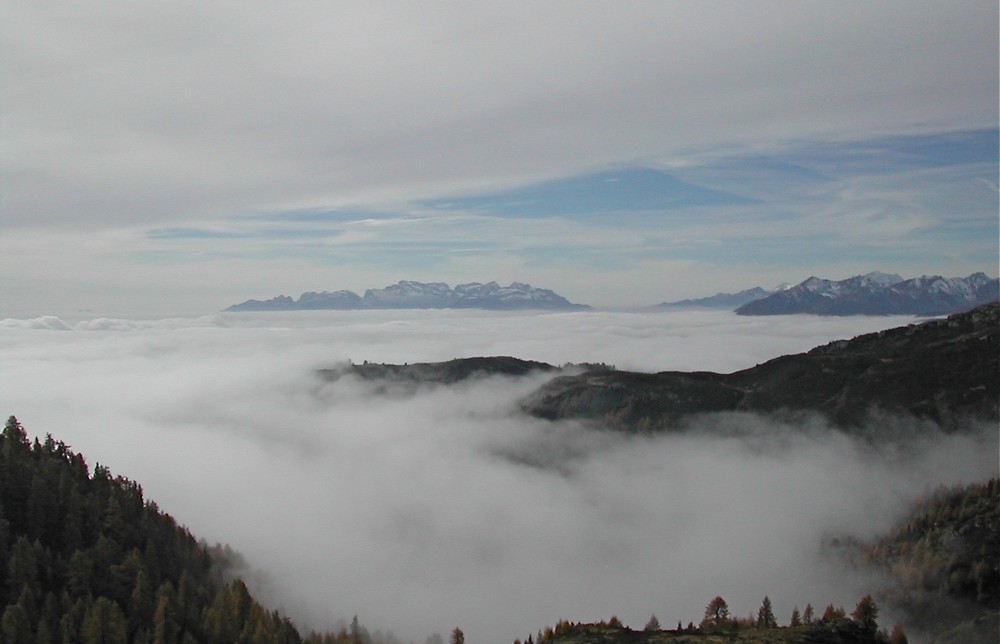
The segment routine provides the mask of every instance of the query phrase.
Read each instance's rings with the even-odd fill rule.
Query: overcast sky
[[[157,314],[211,311],[248,298],[347,288],[359,291],[399,281],[525,281],[596,306],[643,304],[819,276],[838,279],[873,270],[915,275],[997,273],[998,6],[995,2],[541,2],[470,3],[46,2],[0,0],[0,62],[3,78],[0,316],[26,316],[46,313]],[[646,199],[634,199],[635,177],[652,177]],[[559,200],[569,187],[587,196],[572,207]]]

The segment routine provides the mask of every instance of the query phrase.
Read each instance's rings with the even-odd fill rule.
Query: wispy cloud
[[[456,281],[483,279],[535,281],[563,276],[544,285],[597,304],[640,303],[734,288],[721,278],[749,236],[760,259],[740,272],[750,284],[786,281],[792,273],[849,273],[872,268],[953,274],[982,270],[995,223],[996,193],[961,188],[996,179],[998,69],[995,2],[944,4],[915,11],[905,2],[811,4],[792,11],[782,2],[744,9],[689,3],[626,7],[604,2],[583,13],[573,3],[515,3],[493,8],[377,9],[360,2],[334,7],[310,2],[294,12],[260,6],[124,7],[110,0],[79,9],[68,5],[13,4],[5,9],[2,54],[5,66],[3,298],[22,311],[48,300],[84,305],[112,288],[135,299],[184,288],[171,280],[198,271],[192,263],[217,257],[214,305],[206,287],[184,307],[220,307],[252,276],[263,286],[315,278],[301,289],[356,287],[355,276],[369,284],[406,278]],[[41,284],[25,265],[5,259],[25,253],[11,246],[33,235],[34,263],[71,265],[89,288],[67,289],[59,279]],[[620,284],[612,294],[586,288],[612,267],[636,267],[638,255],[650,269],[637,284]],[[174,257],[173,269],[150,275],[123,261],[115,270],[136,280],[107,282],[109,256],[120,258],[129,253],[138,259]],[[812,246],[818,266],[780,265],[786,240]],[[493,248],[474,277],[448,258],[485,248]],[[837,259],[834,250],[867,237],[886,242],[869,244],[863,261]],[[571,258],[597,254],[587,239],[606,234],[606,260],[590,268]],[[879,246],[914,249],[882,266]],[[962,230],[976,230],[959,241],[945,212],[955,213]],[[949,179],[920,183],[936,170],[954,172]],[[110,233],[120,244],[95,254]],[[548,263],[534,250],[559,248]],[[681,265],[696,267],[696,275],[668,271]],[[35,303],[21,297],[44,287]],[[357,232],[376,220],[383,228]],[[353,273],[342,271],[349,254]]]

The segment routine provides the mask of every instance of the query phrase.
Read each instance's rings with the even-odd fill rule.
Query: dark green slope
[[[608,370],[555,378],[527,399],[523,406],[528,413],[548,419],[573,418],[592,419],[625,431],[662,429],[682,426],[688,416],[712,412],[818,412],[840,427],[859,427],[875,412],[898,413],[932,421],[948,429],[957,429],[970,420],[998,420],[1000,396],[1000,304],[993,304],[947,318],[838,341],[800,354],[781,357],[749,369],[729,374],[702,372],[667,372],[644,374]]]
[[[91,472],[83,456],[49,436],[32,442],[14,417],[9,418],[0,437],[0,641],[6,644],[93,643],[188,643],[249,644],[351,641],[347,634],[302,637],[288,619],[259,605],[250,595],[245,584],[230,575],[231,556],[227,549],[206,547],[144,496],[140,485],[97,466]]]

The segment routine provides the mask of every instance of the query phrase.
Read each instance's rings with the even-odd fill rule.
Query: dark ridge
[[[556,377],[525,400],[522,408],[532,415],[549,419],[573,418],[597,420],[619,430],[640,431],[682,427],[686,416],[711,412],[817,412],[843,428],[861,427],[875,412],[900,413],[934,422],[947,429],[957,429],[970,419],[995,420],[1000,416],[1000,304],[994,303],[940,320],[902,327],[828,344],[804,353],[780,357],[749,369],[729,374],[705,372],[666,372],[646,374],[615,371]]]
[[[319,370],[319,375],[325,380],[334,381],[346,375],[353,375],[365,380],[420,384],[452,384],[472,378],[485,377],[498,375],[516,377],[539,371],[547,372],[557,370],[555,366],[546,363],[515,358],[507,356],[497,357],[478,357],[455,359],[449,361],[436,363],[390,364],[377,363],[347,364],[336,368]]]

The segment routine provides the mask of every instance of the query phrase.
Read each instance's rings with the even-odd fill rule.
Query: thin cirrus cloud
[[[873,265],[876,253],[884,261],[934,265],[958,253],[957,243],[970,264],[952,268],[954,274],[971,272],[976,264],[986,269],[997,252],[990,235],[995,229],[996,192],[987,181],[996,169],[997,130],[886,138],[863,142],[798,146],[761,153],[692,156],[686,163],[669,162],[585,174],[492,193],[417,201],[398,212],[353,210],[297,211],[239,218],[247,236],[288,245],[287,252],[301,252],[295,238],[330,239],[340,252],[374,264],[409,248],[413,266],[448,271],[448,255],[469,252],[522,257],[526,261],[561,265],[575,257],[605,268],[664,256],[735,268],[750,261],[785,264],[807,274],[819,273],[818,265],[850,259],[860,271]],[[202,234],[196,229],[177,228],[150,232],[154,238],[196,238]],[[366,234],[340,238],[346,228]]]
[[[991,2],[913,5],[909,2],[761,3],[739,7],[698,3],[597,3],[582,13],[574,3],[511,3],[489,8],[452,4],[415,8],[307,2],[291,8],[227,3],[141,7],[109,0],[81,8],[68,3],[7,3],[1,54],[5,71],[3,301],[11,310],[40,312],[46,301],[89,308],[109,290],[156,309],[149,292],[177,293],[176,308],[205,311],[269,291],[365,288],[401,279],[530,281],[596,305],[631,305],[800,279],[814,273],[839,278],[874,269],[906,273],[966,274],[992,266],[996,175],[997,7]],[[346,235],[316,221],[295,221],[294,213],[343,213],[341,224],[357,229],[386,212],[395,224]],[[31,265],[63,265],[79,284],[38,278]],[[192,274],[211,278],[185,298],[181,281]],[[789,247],[809,249],[812,262],[783,260]],[[585,240],[607,237],[603,253]],[[888,267],[879,251],[894,246]],[[734,268],[748,283],[731,284]]]

